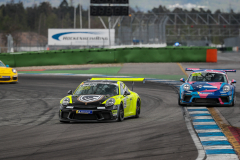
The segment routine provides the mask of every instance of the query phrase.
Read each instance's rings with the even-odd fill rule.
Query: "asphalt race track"
[[[142,108],[140,118],[136,119],[132,118],[122,122],[100,123],[77,123],[63,124],[59,122],[58,118],[59,100],[67,95],[67,91],[71,89],[73,90],[83,81],[87,79],[83,77],[54,76],[20,75],[20,82],[17,84],[0,84],[0,159],[26,160],[59,159],[95,159],[99,160],[104,159],[140,159],[149,160],[147,159],[175,160],[179,159],[188,160],[196,159],[198,155],[197,150],[189,133],[184,120],[182,108],[177,105],[177,95],[173,88],[166,85],[148,82],[144,84],[140,83],[135,83],[134,90],[142,97]],[[130,88],[131,84],[126,83]]]

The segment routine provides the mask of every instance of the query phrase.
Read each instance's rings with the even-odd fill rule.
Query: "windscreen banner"
[[[48,29],[48,45],[65,45],[89,46],[106,46],[110,45],[109,38],[109,30],[107,29]],[[111,29],[110,31],[110,35],[111,45],[114,45],[115,43],[115,29]]]

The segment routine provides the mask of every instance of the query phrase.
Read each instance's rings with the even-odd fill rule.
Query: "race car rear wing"
[[[115,81],[130,82],[144,82],[145,80],[145,78],[91,78],[91,80],[106,80]]]
[[[236,72],[236,70],[230,69],[211,69],[197,68],[186,68],[185,72],[186,71],[190,71],[203,70],[215,70],[227,72]]]
[[[117,81],[128,82],[132,82],[132,90],[133,92],[133,88],[134,82],[141,82],[145,83],[145,78],[92,78],[89,80],[101,80],[105,81],[103,80],[110,81]]]

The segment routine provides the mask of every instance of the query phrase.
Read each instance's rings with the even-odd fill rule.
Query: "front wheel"
[[[139,118],[140,114],[140,109],[141,111],[140,107],[140,103],[141,102],[137,101],[136,109],[136,113],[135,118]]]
[[[61,123],[71,123],[68,121],[64,121],[60,120]]]
[[[236,102],[236,95],[234,93],[232,104],[231,106],[234,106]]]
[[[178,104],[179,106],[183,106],[183,104],[181,104],[180,99],[180,95],[178,93]]]
[[[119,108],[118,113],[118,121],[121,122],[124,120],[124,110],[122,104]]]

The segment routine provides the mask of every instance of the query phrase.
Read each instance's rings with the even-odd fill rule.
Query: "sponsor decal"
[[[97,107],[97,109],[107,109],[104,107]]]
[[[48,29],[48,44],[51,45],[96,45],[109,45],[109,30],[105,29],[73,29],[75,30],[69,29]],[[110,30],[111,34],[111,41],[113,45],[115,41],[115,29],[112,29]]]
[[[91,39],[98,40],[102,39],[99,37],[81,37],[71,36],[67,37],[66,35],[73,34],[80,34],[78,33],[83,34],[98,35],[102,33],[96,32],[62,32],[64,33],[59,33],[52,36],[53,39],[60,41],[60,37],[65,35],[65,37],[63,37],[63,40],[89,40]],[[107,37],[103,38],[107,40],[109,38]]]
[[[2,76],[2,78],[10,78],[10,76]],[[1,76],[0,75],[0,77],[1,77]]]
[[[124,100],[124,107],[125,109],[127,105],[126,101],[126,97]]]
[[[86,83],[82,84],[82,86],[96,86],[98,84],[96,83]]]
[[[202,85],[199,85],[198,88],[202,88]]]
[[[197,77],[202,76],[202,73],[200,72],[196,72],[191,75],[193,76],[199,76]]]
[[[72,106],[68,106],[65,108],[71,109],[75,107]]]
[[[76,114],[93,114],[93,111],[89,110],[76,110]]]
[[[117,114],[117,110],[112,110],[113,117],[114,116],[118,115]]]
[[[87,105],[87,103],[95,102],[100,100],[105,96],[101,95],[82,95],[84,96],[80,96],[77,100],[81,102],[82,102],[86,103],[84,104]]]
[[[204,88],[218,88],[215,86],[204,86]]]
[[[215,93],[203,92],[198,92],[198,94],[202,94],[207,95],[205,94],[209,95],[213,95]]]

